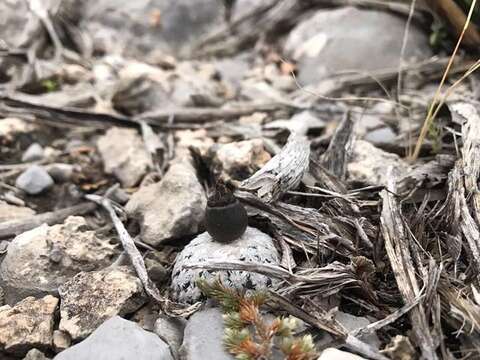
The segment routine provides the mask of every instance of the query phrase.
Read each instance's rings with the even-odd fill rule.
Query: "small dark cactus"
[[[206,230],[212,237],[216,241],[224,243],[228,243],[237,239],[243,235],[248,225],[248,217],[245,209],[241,203],[236,199],[231,191],[222,183],[218,183],[212,195],[208,199],[206,211]]]

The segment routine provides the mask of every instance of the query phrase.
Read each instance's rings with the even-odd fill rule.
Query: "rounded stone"
[[[43,167],[36,165],[32,165],[19,176],[16,180],[16,187],[22,190],[31,195],[40,194],[54,185],[54,181],[48,173]]]
[[[172,295],[177,301],[185,303],[192,303],[200,299],[201,293],[196,284],[197,279],[204,279],[208,281],[212,281],[219,278],[225,286],[248,291],[265,289],[274,285],[274,280],[267,276],[251,272],[241,271],[210,271],[202,269],[188,269],[187,265],[210,262],[219,262],[242,261],[250,263],[277,265],[280,257],[271,237],[257,229],[248,227],[241,237],[230,243],[226,244],[214,241],[208,233],[202,233],[189,243],[178,255],[172,273]]]

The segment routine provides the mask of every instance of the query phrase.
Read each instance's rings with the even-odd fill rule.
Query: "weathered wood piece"
[[[412,253],[410,247],[412,242],[408,234],[407,226],[404,221],[398,202],[393,194],[396,192],[395,179],[391,175],[387,190],[382,191],[380,195],[383,201],[383,205],[380,219],[381,223],[381,231],[384,239],[386,252],[395,276],[397,284],[403,299],[406,304],[410,304],[416,301],[421,294],[420,286],[416,277],[417,270],[414,266]],[[422,303],[411,310],[410,316],[413,327],[414,340],[421,349],[423,358],[431,360],[439,359],[436,353],[436,349],[439,343],[430,331],[428,320]]]
[[[276,155],[269,161],[258,171],[249,178],[245,180],[241,183],[240,188],[244,190],[254,191],[260,199],[268,203],[276,200],[283,194],[289,190],[294,188],[299,184],[308,168],[310,153],[310,143],[305,137],[294,134],[291,134],[286,144],[279,154]]]

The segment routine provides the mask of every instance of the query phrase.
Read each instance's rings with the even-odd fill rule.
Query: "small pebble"
[[[16,187],[22,190],[31,195],[39,194],[43,192],[53,186],[54,182],[50,175],[48,173],[43,167],[36,165],[32,165],[19,176],[16,180]]]
[[[68,333],[65,332],[60,330],[54,330],[53,335],[53,345],[56,352],[60,352],[70,347],[71,343],[71,338]]]
[[[44,150],[43,148],[40,144],[36,143],[32,143],[26,150],[23,154],[22,157],[22,162],[28,162],[41,160],[44,156]]]

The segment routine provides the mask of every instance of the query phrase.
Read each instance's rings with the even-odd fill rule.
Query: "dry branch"
[[[39,226],[45,223],[49,225],[52,225],[60,223],[70,216],[75,215],[80,215],[88,213],[94,210],[97,206],[92,203],[86,202],[84,203],[55,211],[39,214],[19,220],[13,220],[1,223],[0,224],[0,239],[5,238],[9,238]]]
[[[108,213],[113,223],[121,241],[123,248],[129,257],[132,264],[139,278],[142,283],[147,294],[161,305],[165,310],[168,300],[162,297],[157,287],[148,276],[144,261],[142,255],[136,247],[134,241],[131,237],[121,221],[116,214],[113,205],[109,199],[95,195],[85,195],[86,198],[103,207]]]

